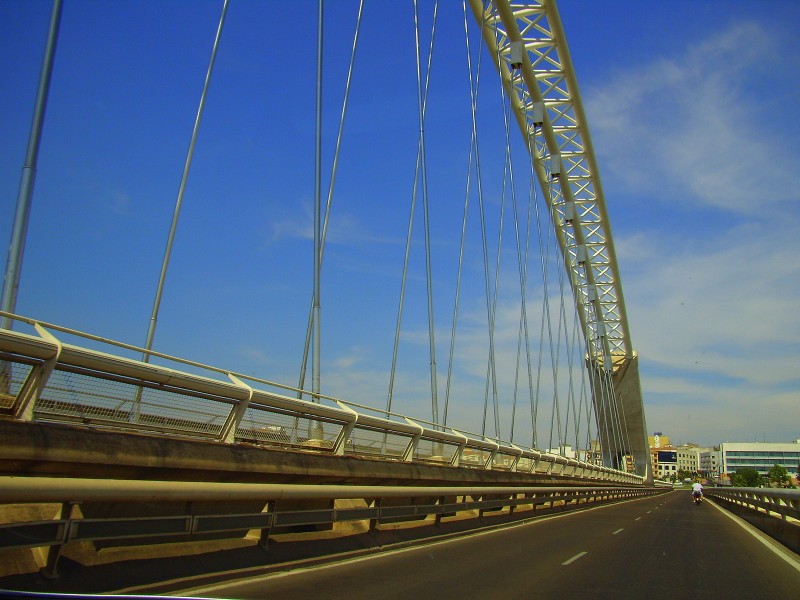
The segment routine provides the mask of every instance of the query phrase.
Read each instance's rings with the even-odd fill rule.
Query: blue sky
[[[634,347],[640,356],[648,430],[663,431],[679,443],[800,439],[800,315],[794,304],[800,293],[800,181],[797,176],[800,90],[800,5],[791,1],[643,2],[561,0],[559,6],[596,151],[619,262]],[[143,346],[172,211],[222,2],[155,2],[66,0],[43,139],[17,309],[19,314]],[[296,382],[311,288],[316,2],[231,1],[170,265],[154,348],[162,352],[291,384]],[[367,1],[323,272],[322,391],[376,407],[385,405],[416,150],[417,104],[412,3]],[[458,249],[469,149],[469,100],[461,4],[441,3],[426,124],[440,405],[443,401]],[[0,243],[7,249],[50,11],[45,0],[2,0],[0,9]],[[451,404],[452,423],[479,431],[486,365],[485,300],[476,214],[472,211]],[[401,413],[429,417],[428,350],[421,215],[417,212],[394,406]],[[330,167],[358,2],[329,0],[326,7],[324,174]],[[482,173],[494,266],[505,144],[496,75],[484,55],[479,106]],[[508,439],[509,405],[519,313],[514,298],[513,230],[506,223],[496,337],[501,375],[502,437]],[[423,43],[427,44],[432,2],[420,2]],[[524,181],[525,168],[514,128],[515,176]],[[541,298],[541,277],[532,264],[530,297]],[[530,437],[522,425],[515,439]],[[520,202],[527,184],[517,184]]]

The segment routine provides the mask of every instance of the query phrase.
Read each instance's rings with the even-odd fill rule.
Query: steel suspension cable
[[[326,204],[322,226],[320,256],[319,260],[321,265],[323,261],[329,221],[341,147],[349,99],[362,18],[364,0],[360,0],[356,24],[342,105],[330,179],[328,189]],[[313,329],[313,308],[314,301],[313,296],[310,303],[305,341],[298,386],[299,391],[297,397],[302,398]]]
[[[620,423],[622,428],[623,436],[623,441],[625,444],[625,455],[629,455],[633,456],[626,416],[624,410],[619,410],[622,418]],[[621,402],[621,393],[617,395],[617,403]],[[616,394],[616,388],[615,391]]]
[[[591,411],[586,392],[586,373],[585,354],[583,354],[583,363],[579,371],[581,374],[581,382],[579,400],[579,423],[585,410],[586,420],[586,444],[587,452],[591,451],[590,445],[591,441]],[[580,318],[576,322],[576,332],[580,332]],[[576,335],[582,335],[582,333],[576,333]],[[580,422],[577,428],[580,429]]]
[[[529,329],[527,315],[527,280],[529,261],[533,206],[537,201],[537,191],[535,167],[533,161],[529,160],[530,168],[529,191],[528,196],[526,226],[525,249],[522,274],[522,311],[524,319],[524,331],[528,380],[528,390],[529,400],[532,418],[532,440],[531,445],[535,447],[534,388],[532,377],[532,372]],[[530,135],[527,140],[530,145]]]
[[[505,214],[506,184],[507,168],[504,168],[503,185],[503,190],[501,196],[501,206],[496,263],[494,274],[494,283],[492,295],[491,316],[490,325],[492,339],[494,336],[499,282],[502,248],[502,237]],[[496,375],[494,371],[493,357],[491,355],[487,367],[487,372],[485,396],[484,421],[485,419],[486,404],[488,400],[489,385],[491,382],[492,390],[492,400],[493,406],[496,438],[500,439],[499,408]]]
[[[574,383],[572,369],[575,359],[575,348],[577,344],[578,326],[577,312],[572,312],[572,337],[570,346],[570,358],[569,362],[571,366],[570,369],[570,394],[569,398],[574,420],[575,442],[575,448],[578,449],[579,447],[580,409],[580,397],[576,407]]]
[[[417,0],[414,0],[414,8],[416,47],[417,84],[420,135],[419,140],[423,203],[426,274],[428,310],[429,345],[432,406],[432,421],[438,424],[439,420],[438,407],[438,393],[435,352],[435,333],[431,255],[429,207],[429,201],[427,181],[427,168],[425,150],[425,114],[423,108],[423,94],[427,92],[427,84],[424,92],[422,86],[419,35]],[[434,6],[434,20],[437,6],[438,1]],[[433,34],[431,44],[431,55],[433,44]]]
[[[450,341],[443,421],[443,425],[447,424],[454,355],[455,340],[460,302],[460,295],[463,270],[463,261],[466,237],[466,231],[472,175],[473,156],[476,142],[473,129],[470,138],[470,145],[467,169],[467,175],[460,243],[456,285]],[[469,37],[469,30],[466,4],[466,0],[462,0],[468,78],[470,89],[470,102],[472,112],[477,110],[477,99],[473,91],[479,85],[482,53],[478,50],[477,66],[473,81],[472,54]],[[480,37],[480,28],[477,33]]]
[[[587,368],[589,371],[589,384],[597,427],[598,439],[604,464],[611,465],[610,444],[608,427],[609,421],[603,388],[599,375],[598,365],[593,354],[593,346],[591,340],[592,333],[588,319],[585,325],[584,337],[586,346]],[[604,457],[608,452],[608,460]]]
[[[533,204],[535,212],[540,263],[544,279],[546,280],[546,270],[544,264],[544,252],[542,241],[541,219],[537,186],[535,184],[536,175],[535,162],[540,160],[539,146],[544,144],[543,140],[537,143],[542,133],[541,129],[534,124],[533,149],[529,149],[531,160],[531,187],[533,191]],[[533,441],[532,446],[537,448],[538,420],[538,411],[540,399],[541,377],[544,334],[544,322],[545,316],[543,304],[542,311],[542,317],[540,322],[539,345],[537,359],[537,372],[535,396],[532,408]],[[547,289],[544,283],[543,292],[543,303],[546,301]]]
[[[324,24],[323,13],[323,0],[318,0],[317,72],[316,74],[315,125],[314,226],[314,236],[313,263],[314,267],[313,286],[313,305],[312,374],[312,402],[319,402],[321,389],[321,290],[320,265],[321,243],[321,164],[322,142],[322,117],[323,29]],[[322,426],[318,421],[316,425],[309,424],[309,438],[322,439]]]
[[[606,433],[608,438],[610,427],[609,452],[612,466],[619,467],[619,465],[614,465],[614,457],[611,453],[610,446],[612,442],[617,450],[624,448],[624,438],[625,434],[622,427],[622,422],[614,388],[610,365],[605,364],[611,357],[604,357],[602,368],[600,370],[600,395],[599,400],[604,409],[603,413],[606,425]],[[598,305],[593,303],[594,323],[602,323]],[[599,337],[605,336],[605,330],[599,330],[594,333]],[[587,341],[590,339],[587,331]],[[584,265],[584,269],[590,268]]]
[[[481,236],[484,268],[484,279],[489,337],[489,360],[491,368],[491,379],[496,386],[496,375],[494,359],[495,354],[493,329],[493,318],[491,308],[491,290],[489,272],[485,211],[480,160],[479,145],[477,131],[476,112],[473,108],[472,115],[472,130],[475,143],[476,181],[477,181]],[[477,90],[471,90],[473,106],[477,106]],[[484,411],[484,421],[481,434],[485,436],[485,408]]]
[[[524,258],[521,247],[519,220],[517,200],[513,176],[513,168],[511,168],[511,184],[512,206],[520,292],[520,318],[518,330],[517,350],[515,366],[514,388],[512,400],[511,429],[509,442],[513,443],[515,430],[522,342],[524,337],[526,347],[528,382],[529,394],[532,389],[532,384],[526,304],[526,288],[527,262],[530,233],[530,223],[531,213],[529,204]],[[507,143],[509,164],[511,162],[509,121],[508,116],[509,104],[504,104],[504,121]],[[516,73],[512,71],[512,89]]]
[[[545,245],[546,251],[542,253],[543,285],[544,290],[543,299],[544,308],[543,313],[543,319],[546,323],[547,327],[550,355],[552,375],[553,391],[551,415],[551,427],[550,446],[552,449],[552,433],[553,429],[552,425],[553,415],[558,406],[558,380],[557,363],[555,351],[553,344],[552,319],[550,309],[548,276],[550,259],[550,249],[554,245],[555,241],[553,234],[554,228],[547,227],[548,237]],[[548,198],[552,197],[552,177],[551,170],[545,162],[545,171],[548,175]]]
[[[419,56],[419,33],[417,4],[415,0],[414,5],[415,40],[418,88],[419,115],[420,127],[420,141],[417,148],[417,154],[406,244],[399,302],[395,333],[392,361],[387,399],[387,413],[391,411],[396,367],[399,350],[399,341],[403,311],[413,227],[413,223],[418,191],[420,170],[425,178],[424,165],[424,119],[426,111],[432,59],[434,46],[436,21],[438,9],[438,1],[434,4],[431,35],[426,72],[424,91],[421,90]],[[432,343],[432,291],[430,282],[429,245],[429,238],[426,234],[426,261],[428,293],[429,337]],[[434,344],[430,343],[431,353],[432,409],[434,423],[438,423],[438,409],[436,397]],[[423,189],[424,203],[427,194]],[[427,231],[427,209],[425,218]]]
[[[523,259],[520,244],[520,238],[518,212],[514,180],[513,163],[511,151],[509,116],[510,106],[510,99],[506,99],[505,88],[501,83],[501,96],[503,104],[503,116],[504,122],[506,170],[508,174],[509,187],[512,200],[512,207],[521,301],[520,306],[520,318],[514,381],[510,430],[510,441],[513,443],[515,425],[522,337],[524,328],[527,353],[528,359],[527,364],[529,380],[529,389],[532,389],[530,356],[528,344],[527,327],[526,300],[525,301],[526,288],[525,284],[527,265],[527,251],[530,232],[530,209],[528,213],[528,231],[526,235],[526,242],[525,263]],[[496,315],[496,303],[500,265],[500,255],[501,241],[498,245],[498,258],[496,274],[494,315]],[[505,207],[506,175],[504,171],[503,200],[502,208]],[[501,229],[500,240],[502,240],[503,217],[501,212]],[[514,70],[511,74],[513,89]],[[499,53],[499,44],[495,44],[497,48]],[[500,59],[498,54],[497,60],[499,64]]]
[[[602,370],[602,378],[604,389],[609,407],[609,413],[612,420],[611,425],[614,438],[614,446],[617,453],[622,447],[622,440],[620,428],[620,421],[617,409],[615,396],[613,392],[613,383],[610,377],[610,373],[606,371],[604,366]],[[615,453],[612,457],[612,466],[618,469],[618,462],[614,461],[619,458]]]
[[[563,309],[564,296],[563,275],[563,270],[558,269],[559,279],[560,306],[558,312],[558,325],[556,335],[556,348],[555,355],[552,357],[553,361],[554,381],[553,410],[551,416],[551,449],[552,447],[552,442],[554,419],[557,423],[558,443],[559,454],[563,452],[562,445],[562,429],[560,405],[558,394],[558,383],[556,380],[556,373],[558,373],[561,354],[561,331],[563,322],[561,316]],[[553,227],[557,226],[553,217]]]
[[[228,6],[228,0],[224,0],[208,66],[194,123],[191,137],[185,161],[171,223],[154,301],[145,344],[145,350],[151,350],[155,333],[159,310],[176,231],[192,161],[213,70]],[[143,362],[150,362],[150,352],[144,352],[142,358]]]
[[[567,368],[567,379],[568,385],[566,403],[566,415],[563,430],[563,440],[568,440],[570,406],[574,414],[574,397],[573,374],[573,344],[570,339],[567,322],[568,318],[564,298],[564,270],[559,270],[560,290],[561,297],[560,302],[560,322],[565,323],[563,328]],[[573,324],[577,314],[575,309],[569,313],[573,318]],[[577,306],[572,301],[572,307]],[[573,342],[574,340],[574,327],[573,325]],[[571,285],[569,290],[572,291]]]

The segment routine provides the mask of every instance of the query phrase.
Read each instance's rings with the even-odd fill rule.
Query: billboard
[[[659,451],[657,458],[658,462],[661,463],[673,462],[673,463],[677,462],[677,451]]]

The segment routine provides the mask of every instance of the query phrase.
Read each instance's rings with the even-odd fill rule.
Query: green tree
[[[778,487],[787,487],[790,479],[787,469],[781,465],[777,464],[770,468],[768,475],[770,482],[777,484]]]
[[[756,469],[748,468],[740,468],[732,475],[731,480],[733,486],[740,487],[759,487],[762,483],[762,478]]]

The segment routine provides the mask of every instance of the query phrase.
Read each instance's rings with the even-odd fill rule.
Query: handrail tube
[[[557,474],[563,474],[568,464],[554,456],[534,449],[523,449],[506,442],[498,442],[472,434],[466,434],[451,428],[447,431],[426,427],[413,421],[414,425],[359,413],[335,399],[337,407],[315,403],[252,387],[238,379],[227,382],[64,343],[58,362],[63,367],[88,370],[88,375],[108,379],[118,378],[135,380],[140,384],[166,385],[189,394],[195,393],[208,395],[214,400],[232,405],[230,416],[238,423],[247,409],[256,410],[276,410],[297,416],[328,421],[342,425],[335,445],[339,454],[343,454],[346,440],[357,423],[412,437],[411,443],[424,439],[452,444],[458,446],[449,464],[457,467],[461,464],[464,450],[468,448],[489,453],[489,458],[482,464],[483,468],[489,470],[498,453],[512,457],[512,470],[522,456],[532,461],[530,473],[543,472],[548,474],[558,468]],[[45,362],[52,361],[54,354],[58,352],[58,341],[14,331],[0,329],[0,347],[4,352]],[[641,484],[642,479],[604,466],[587,466],[597,479]],[[228,442],[235,441],[235,426],[222,441]],[[226,374],[230,377],[232,373],[211,368],[212,371]],[[37,327],[41,336],[50,334]],[[543,462],[548,463],[546,469],[541,469]]]
[[[366,427],[378,430],[387,430],[393,433],[409,435],[413,436],[420,432],[420,426],[416,426],[406,423],[402,423],[374,416],[357,413],[359,415],[357,425],[357,427]]]
[[[61,358],[61,363],[72,366],[85,368],[101,372],[107,371],[115,374],[137,379],[142,379],[150,382],[178,387],[188,390],[241,400],[248,400],[248,392],[235,384],[216,380],[126,358],[65,344]]]
[[[19,332],[4,329],[0,329],[0,341],[4,350],[8,352],[42,360],[46,360],[51,356],[56,348],[55,344],[42,338]]]
[[[480,450],[493,451],[500,447],[497,443],[488,439],[479,439],[465,434],[461,434],[467,439],[466,447]],[[455,429],[452,431],[456,431]]]
[[[347,409],[331,407],[301,399],[293,398],[270,392],[268,392],[254,388],[253,400],[251,402],[251,406],[259,405],[263,407],[273,408],[294,413],[300,413],[334,421],[349,422],[352,420],[351,414],[359,414],[348,407]]]
[[[327,484],[273,484],[145,480],[121,480],[76,478],[0,476],[0,503],[35,503],[109,501],[218,501],[263,500],[338,499],[359,499],[456,496],[479,496],[493,494],[563,494],[567,492],[587,492],[610,493],[634,490],[593,486],[569,487],[513,486],[382,486]]]
[[[457,445],[461,445],[465,438],[466,437],[456,433],[452,433],[445,431],[441,431],[423,427],[421,438],[429,441],[440,442]]]

